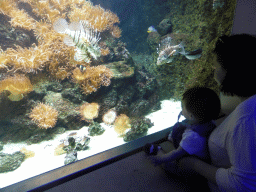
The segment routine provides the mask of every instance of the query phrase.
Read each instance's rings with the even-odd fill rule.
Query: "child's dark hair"
[[[217,118],[220,112],[221,107],[220,100],[216,92],[211,89],[204,87],[194,87],[194,88],[187,89],[183,95],[182,101],[184,104],[188,112],[192,113],[200,122],[204,122],[212,120]]]

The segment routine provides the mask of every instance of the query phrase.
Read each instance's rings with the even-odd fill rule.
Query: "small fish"
[[[157,30],[153,27],[155,26],[150,26],[147,31],[149,33],[153,32],[157,32]]]
[[[86,70],[86,67],[82,65],[79,65],[79,68],[81,72],[82,72]]]
[[[163,39],[159,45],[159,49],[157,49],[158,55],[157,61],[157,65],[159,65],[168,64],[172,62],[175,56],[176,55],[180,54],[184,55],[187,59],[191,60],[196,59],[200,57],[202,53],[202,49],[199,49],[191,52],[187,52],[185,51],[183,42],[177,45],[172,39],[171,37],[166,37],[168,38]]]

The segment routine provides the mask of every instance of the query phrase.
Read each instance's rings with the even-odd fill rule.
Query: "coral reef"
[[[31,112],[29,116],[40,128],[45,129],[51,128],[54,127],[57,121],[58,113],[58,111],[51,106],[43,103],[40,103],[34,107]]]
[[[89,1],[85,1],[81,2],[80,0],[72,1],[65,0],[60,2],[56,0],[38,1],[22,0],[21,2],[27,3],[32,7],[32,11],[40,18],[40,21],[35,20],[32,16],[32,12],[26,9],[22,10],[18,9],[18,2],[13,0],[7,1],[3,0],[0,5],[0,12],[11,17],[10,23],[15,27],[18,27],[33,31],[37,37],[38,41],[38,45],[34,45],[28,48],[24,48],[18,47],[14,49],[9,49],[4,53],[0,54],[1,68],[5,68],[14,72],[18,70],[27,73],[35,73],[45,68],[50,72],[53,77],[62,80],[70,76],[73,69],[78,65],[88,65],[88,64],[79,62],[74,60],[74,47],[69,47],[63,44],[64,36],[63,34],[59,34],[53,30],[53,23],[59,19],[68,16],[70,21],[84,21],[90,24],[93,29],[101,32],[105,31],[110,36],[120,38],[120,29],[115,24],[119,23],[119,19],[115,14],[108,10],[106,10],[99,6],[95,6]],[[100,51],[106,56],[109,52],[108,46]],[[91,49],[86,50],[90,51]]]

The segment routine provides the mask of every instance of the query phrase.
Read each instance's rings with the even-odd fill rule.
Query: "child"
[[[189,155],[193,155],[203,160],[208,161],[210,160],[208,152],[208,138],[213,130],[216,126],[213,119],[217,119],[220,112],[220,101],[218,95],[212,90],[208,88],[200,87],[196,87],[187,90],[183,95],[182,102],[182,111],[179,116],[182,114],[187,120],[185,124],[180,123],[176,123],[173,128],[171,133],[169,134],[168,138],[174,145],[176,149],[166,154],[159,156],[154,156],[159,150],[161,148],[153,144],[147,144],[145,147],[145,151],[148,155],[152,155],[149,157],[153,164],[157,165],[168,162],[173,161],[185,156]]]

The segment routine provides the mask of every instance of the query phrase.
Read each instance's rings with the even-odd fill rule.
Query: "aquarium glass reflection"
[[[195,86],[206,86],[217,91],[217,84],[213,78],[212,59],[212,51],[218,37],[222,35],[230,35],[236,0],[108,0],[0,0],[0,181],[0,188],[4,187],[40,174],[77,161],[112,148],[170,127],[176,123],[178,115],[181,110],[180,101],[185,89]]]

